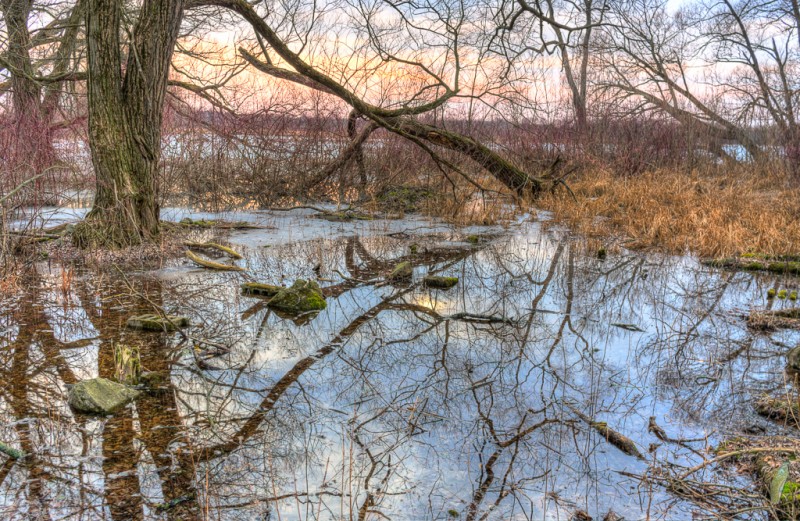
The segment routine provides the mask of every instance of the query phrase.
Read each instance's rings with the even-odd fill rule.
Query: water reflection
[[[629,476],[644,473],[650,460],[688,461],[695,456],[688,449],[663,444],[647,430],[651,415],[675,438],[715,438],[761,421],[751,414],[753,396],[782,386],[782,345],[796,340],[789,331],[753,338],[737,310],[763,305],[765,281],[746,275],[703,270],[689,259],[618,254],[602,262],[584,253],[581,243],[529,224],[471,245],[459,233],[346,236],[335,224],[320,224],[317,236],[268,248],[259,246],[276,238],[255,237],[247,251],[248,275],[206,272],[178,263],[161,271],[125,274],[76,270],[71,280],[62,274],[68,267],[39,264],[23,295],[5,297],[0,325],[1,440],[22,448],[31,457],[0,466],[0,514],[9,519],[567,519],[578,507],[600,518],[610,509],[628,518],[687,519],[695,507],[657,488],[645,488]],[[114,345],[138,345],[144,370],[163,382],[112,417],[99,419],[75,414],[65,405],[68,386],[83,378],[114,376]],[[329,308],[309,320],[296,322],[275,314],[260,300],[240,295],[239,284],[248,277],[271,284],[321,276]],[[182,334],[140,333],[123,328],[128,316],[155,310],[189,316],[195,326]],[[635,440],[646,461],[621,453],[573,412],[574,408]],[[382,279],[400,260],[411,260],[415,271],[412,283],[388,285]],[[448,291],[425,288],[420,278],[427,273],[459,276],[459,285]]]

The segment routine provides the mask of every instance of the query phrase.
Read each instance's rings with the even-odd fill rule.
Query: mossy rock
[[[467,238],[467,242],[468,242],[474,245],[479,243],[480,241],[480,236],[476,235],[469,235]]]
[[[148,331],[164,331],[168,332],[189,326],[190,322],[187,317],[172,315],[167,315],[163,317],[155,314],[143,314],[145,315],[132,316],[127,320],[126,325],[128,328]]]
[[[441,289],[448,289],[454,287],[458,283],[459,279],[456,277],[432,276],[426,276],[423,280],[425,285],[429,287]]]
[[[401,281],[411,279],[413,275],[413,271],[411,263],[407,261],[405,261],[397,264],[387,278],[391,281]]]
[[[254,282],[247,282],[240,285],[243,295],[255,296],[272,297],[278,294],[282,290],[286,288],[280,286]]]
[[[68,404],[76,411],[89,414],[112,414],[136,398],[140,392],[125,385],[101,378],[81,381],[73,385],[69,392]]]
[[[318,284],[313,281],[308,281],[303,279],[299,279],[289,288],[282,288],[268,303],[269,306],[291,314],[296,314],[314,311],[319,311],[326,308],[326,302]]]

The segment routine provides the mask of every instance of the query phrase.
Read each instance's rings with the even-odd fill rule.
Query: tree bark
[[[28,21],[32,6],[31,0],[2,0],[0,4],[8,32],[8,49],[5,55],[5,62],[11,77],[14,137],[11,150],[6,151],[10,164],[37,173],[47,166],[53,157],[48,126],[43,113],[41,101],[41,90],[34,78],[35,74],[30,55],[31,40],[28,28]]]
[[[119,33],[123,0],[89,0],[86,18],[87,35],[89,140],[96,179],[96,193],[93,208],[74,233],[76,244],[82,247],[123,247],[153,240],[159,235],[159,217],[157,171],[160,155],[161,128],[164,100],[171,60],[183,13],[183,0],[145,0],[134,28],[123,73]]]

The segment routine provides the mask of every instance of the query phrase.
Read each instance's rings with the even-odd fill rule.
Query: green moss
[[[448,512],[448,514],[449,516],[454,518],[459,517],[459,513],[457,510],[453,509],[449,509]]]
[[[776,289],[772,288],[770,288],[767,292],[767,298],[770,299],[774,298],[775,297],[777,293]]]
[[[597,250],[597,258],[600,260],[605,260],[607,257],[607,251],[605,247],[602,247]]]
[[[477,235],[470,235],[467,237],[467,241],[472,244],[478,244],[480,241],[480,237]]]
[[[788,297],[788,293],[787,290],[783,289],[779,291],[778,290],[777,297],[780,299],[785,299]]]
[[[770,262],[767,267],[767,271],[778,273],[783,273],[795,275],[800,275],[800,262],[794,261],[779,261],[775,262]]]
[[[326,302],[319,286],[315,281],[309,281],[302,279],[297,279],[290,288],[282,288],[268,303],[269,306],[291,314],[296,314],[314,311],[319,311],[326,308]]]
[[[424,279],[424,284],[429,287],[437,288],[442,289],[448,289],[453,287],[458,283],[459,279],[456,277],[430,276],[426,276]]]
[[[796,291],[791,291],[789,295],[789,300],[794,301],[796,301],[798,298],[798,292]]]
[[[793,503],[800,500],[800,483],[792,481],[787,481],[784,486],[781,495],[780,499],[781,503]]]
[[[766,267],[763,263],[752,261],[754,262],[749,262],[743,265],[742,268],[749,271],[761,271],[766,269]]]
[[[417,254],[419,249],[419,245],[415,243],[409,246],[410,253],[413,255],[415,255]]]

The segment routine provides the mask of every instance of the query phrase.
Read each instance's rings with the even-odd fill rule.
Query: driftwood
[[[186,250],[185,255],[188,258],[196,264],[205,268],[223,271],[244,271],[244,268],[238,266],[215,262],[197,255],[190,250]]]
[[[567,405],[572,411],[575,414],[599,433],[610,443],[626,454],[640,459],[644,459],[633,441],[629,438],[611,428],[604,422],[599,422],[595,421],[571,405]]]
[[[243,256],[231,248],[217,243],[209,242],[196,242],[188,241],[184,243],[184,246],[197,249],[213,249],[222,252],[231,257],[235,259],[242,259]]]

